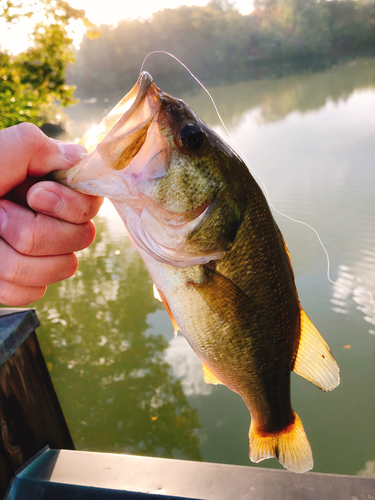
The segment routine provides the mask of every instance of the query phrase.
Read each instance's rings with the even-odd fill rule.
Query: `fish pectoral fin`
[[[207,384],[211,384],[218,385],[216,384],[226,385],[217,378],[203,361],[201,361],[202,363],[203,374],[204,380]]]
[[[249,454],[250,460],[256,463],[269,458],[276,457],[285,468],[296,473],[302,473],[312,469],[313,465],[313,460],[311,448],[307,438],[301,420],[294,411],[294,422],[285,429],[275,433],[268,433],[260,432],[252,422],[250,427],[249,440],[250,453]]]
[[[252,312],[250,300],[243,290],[240,288],[228,278],[206,266],[205,269],[205,281],[202,283],[190,283],[203,298],[212,311],[219,315],[226,322],[231,324],[246,325]]]
[[[154,297],[163,303],[166,310],[171,320],[174,330],[174,336],[177,337],[177,334],[179,329],[176,321],[175,320],[168,303],[163,294],[156,286],[157,285],[153,284]]]
[[[296,358],[294,364],[293,371],[325,391],[332,391],[340,382],[339,368],[327,344],[301,307],[300,311],[301,335]]]

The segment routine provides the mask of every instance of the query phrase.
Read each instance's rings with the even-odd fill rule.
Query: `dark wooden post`
[[[4,496],[11,479],[17,469],[46,445],[58,449],[74,449],[74,445],[48,371],[35,331],[39,324],[35,311],[26,309],[12,309],[2,308],[0,312],[0,499]]]

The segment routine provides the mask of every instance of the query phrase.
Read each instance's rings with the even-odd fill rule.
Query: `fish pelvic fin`
[[[325,391],[332,391],[340,382],[339,368],[327,344],[301,307],[300,321],[301,329],[300,340],[296,358],[294,364],[293,371],[307,380],[314,384],[321,389]]]
[[[224,385],[212,372],[208,366],[202,361],[202,367],[204,380],[207,384],[211,384],[215,385],[219,384]]]
[[[155,284],[153,284],[153,294],[155,299],[161,302],[162,302],[162,297],[161,299],[160,293]]]
[[[153,284],[153,290],[155,299],[156,299],[162,302],[171,320],[174,330],[174,337],[177,337],[178,331],[179,329],[176,321],[172,313],[168,303],[162,292],[158,289],[157,288],[155,284]]]
[[[297,473],[303,473],[313,469],[313,460],[311,448],[306,435],[301,421],[297,414],[293,412],[294,418],[294,422],[284,429],[275,433],[266,433],[257,430],[256,426],[251,423],[249,435],[250,456],[250,460],[256,463],[266,459],[276,457],[284,468]]]

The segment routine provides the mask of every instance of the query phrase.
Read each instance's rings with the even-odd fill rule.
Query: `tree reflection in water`
[[[169,364],[163,360],[163,353],[168,344],[163,335],[148,335],[144,333],[149,327],[146,315],[163,306],[152,296],[152,282],[140,258],[125,235],[113,235],[104,219],[96,219],[97,237],[92,246],[80,253],[79,271],[69,280],[49,287],[45,298],[35,305],[42,325],[38,331],[41,344],[48,365],[76,447],[82,450],[131,453],[145,455],[200,460],[199,439],[196,432],[200,426],[198,412],[189,406],[179,380],[173,377]]]
[[[237,83],[229,86],[213,87],[209,89],[219,107],[220,113],[229,130],[236,135],[236,129],[251,110],[257,110],[259,126],[284,120],[289,114],[297,112],[301,114],[320,109],[326,106],[327,102],[337,104],[341,101],[345,101],[356,91],[373,88],[375,87],[375,60],[368,58],[351,61],[334,67],[326,71],[291,75],[286,77],[266,80],[253,80]],[[213,106],[209,102],[204,90],[183,94],[178,96],[188,103],[193,110],[199,110],[199,118],[213,127],[220,126],[220,121]]]

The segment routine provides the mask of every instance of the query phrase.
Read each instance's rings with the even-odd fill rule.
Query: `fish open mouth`
[[[141,72],[137,82],[127,95],[113,108],[100,124],[92,127],[79,143],[86,147],[88,153],[82,155],[82,159],[70,169],[65,171],[55,171],[48,175],[49,179],[57,181],[77,190],[91,194],[109,195],[105,193],[94,193],[92,187],[92,181],[110,172],[124,170],[138,153],[144,144],[149,126],[160,108],[160,90],[153,82],[152,76],[146,72]]]
[[[88,132],[80,142],[80,143],[84,145],[89,153],[101,142],[116,125],[118,130],[120,124],[122,125],[127,122],[133,117],[134,122],[134,116],[146,97],[148,91],[150,86],[153,82],[152,76],[146,72],[142,72],[133,88],[126,95],[109,113],[102,121],[99,125],[92,128]],[[155,91],[153,94],[157,95],[159,89],[153,84]],[[153,103],[156,103],[155,98]]]

